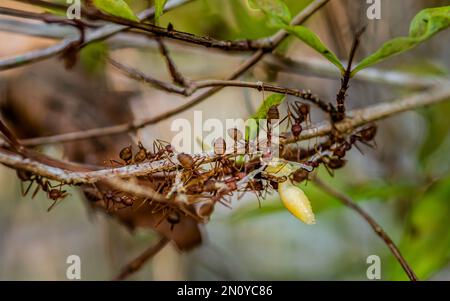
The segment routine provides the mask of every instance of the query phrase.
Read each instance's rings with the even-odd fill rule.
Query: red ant
[[[122,209],[133,206],[135,199],[132,197],[124,194],[120,195],[121,191],[108,191],[102,195],[105,202],[106,209],[109,213],[110,209],[110,208],[112,204],[112,209],[116,210],[115,205],[116,204],[120,205],[121,203],[122,207],[116,209]]]
[[[289,105],[288,110],[289,123],[292,123],[291,130],[292,133],[295,138],[299,137],[303,129],[301,125],[304,121],[306,121],[309,116],[310,112],[310,106],[307,104],[302,103],[298,101],[295,101],[294,104]],[[291,118],[292,116],[293,121],[294,122],[292,122]]]
[[[371,147],[373,146],[368,143],[369,142],[374,139],[375,136],[377,131],[377,127],[375,125],[371,125],[362,129],[356,133],[350,136],[350,144],[354,144],[357,141],[361,142]]]
[[[58,185],[51,185],[49,181],[44,179],[40,176],[38,176],[29,171],[19,169],[17,172],[18,177],[21,181],[21,192],[23,197],[28,193],[34,182],[36,182],[37,186],[32,196],[33,199],[39,190],[40,188],[47,193],[48,198],[54,201],[52,205],[46,210],[49,211],[56,205],[57,201],[65,198],[69,194],[64,190],[62,190],[62,183]],[[25,191],[23,189],[23,182],[27,182],[25,181],[30,181],[30,183]],[[59,189],[54,188],[59,186]]]

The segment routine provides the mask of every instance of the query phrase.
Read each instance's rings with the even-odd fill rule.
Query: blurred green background
[[[218,208],[205,228],[205,244],[188,254],[180,254],[172,247],[166,248],[131,279],[254,280],[366,280],[367,256],[380,255],[382,280],[407,280],[405,274],[386,246],[360,217],[310,183],[301,186],[310,199],[317,218],[317,224],[313,226],[304,225],[289,214],[274,194],[263,201],[260,210],[254,197],[249,196],[234,202],[233,209]],[[375,148],[362,147],[363,154],[353,149],[348,157],[348,164],[331,178],[323,169],[318,175],[330,185],[348,194],[373,216],[391,236],[420,279],[450,280],[450,130],[450,101],[434,106],[402,114],[377,123],[379,128]],[[148,231],[138,231],[134,237],[115,222],[102,215],[88,213],[80,192],[72,188],[70,196],[50,212],[46,212],[49,202],[41,192],[35,199],[20,196],[20,184],[11,170],[0,167],[0,280],[65,280],[66,257],[74,253],[82,258],[82,280],[102,280],[111,278],[123,265],[146,248],[156,236]],[[384,41],[407,33],[409,22],[417,12],[426,7],[446,5],[449,1],[408,0],[382,1],[382,20],[367,20],[365,13],[368,4],[359,0],[334,0],[306,23],[344,61],[351,42],[352,30],[364,23],[368,25],[358,57],[362,58],[374,50]],[[222,39],[262,38],[273,34],[276,30],[267,27],[262,14],[249,8],[245,0],[196,0],[164,15],[159,22],[163,26],[172,23],[176,29]],[[421,76],[448,76],[450,35],[447,30],[414,50],[375,66],[381,69],[402,71]],[[220,78],[231,72],[243,58],[238,54],[234,57],[220,52],[190,47],[186,50],[169,43],[174,58],[182,71],[194,78]],[[300,69],[296,75],[272,69],[262,62],[244,77],[248,81],[275,81],[286,86],[310,89],[325,99],[333,99],[340,84],[339,79],[321,78],[307,75]],[[203,110],[205,117],[247,117],[263,98],[258,92],[226,89],[195,108]],[[356,108],[401,97],[414,92],[405,88],[354,80],[349,91],[348,106]],[[115,56],[160,78],[169,78],[157,50],[144,48],[137,50],[131,49],[109,50]],[[89,76],[104,76],[105,66],[97,63],[96,55],[106,49],[103,43],[84,48],[80,59]],[[321,59],[298,41],[290,38],[276,51],[294,59]],[[143,98],[132,105],[138,118],[141,107],[149,104],[163,110],[166,97],[155,104],[151,99],[161,97],[153,89],[133,83],[132,88],[143,90]],[[143,130],[144,137],[170,139],[169,121]],[[285,0],[294,16],[311,1]],[[151,1],[129,0],[135,12],[149,6]],[[61,150],[58,146],[46,149],[50,153],[57,153]],[[312,117],[317,121],[323,116],[318,113]],[[192,112],[186,112],[185,118],[192,117]],[[207,65],[205,56],[211,56]]]

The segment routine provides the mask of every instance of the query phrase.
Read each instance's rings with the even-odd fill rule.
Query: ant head
[[[299,113],[303,116],[305,116],[309,115],[310,111],[310,106],[307,104],[302,103],[298,108]]]
[[[128,161],[132,159],[132,146],[130,145],[126,147],[125,147],[120,151],[119,156],[122,160],[127,162]]]
[[[185,153],[181,153],[177,155],[177,158],[180,163],[184,168],[188,168],[188,169],[193,167],[194,163],[194,159],[189,155]]]
[[[300,134],[302,130],[302,126],[298,123],[296,123],[292,125],[291,130],[294,137],[298,137]]]

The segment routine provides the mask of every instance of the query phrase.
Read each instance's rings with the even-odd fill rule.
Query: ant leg
[[[34,180],[32,180],[25,191],[24,193],[23,190],[23,182],[21,182],[22,196],[23,196],[27,195],[32,186],[32,185],[34,182]]]
[[[58,200],[54,200],[52,204],[48,207],[47,212],[50,212],[50,209],[51,211],[53,207],[57,204]]]
[[[37,194],[40,188],[41,188],[39,184],[38,184],[32,196],[32,199],[34,199],[34,198]]]

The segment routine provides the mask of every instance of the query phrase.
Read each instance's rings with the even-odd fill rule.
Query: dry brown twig
[[[336,128],[340,131],[345,132],[360,126],[407,111],[445,101],[450,98],[450,88],[446,85],[442,85],[398,100],[380,103],[360,109],[347,112],[348,117],[342,121],[335,124]],[[66,142],[92,138],[109,135],[120,134],[132,130],[141,128],[147,125],[155,124],[162,120],[166,119],[166,115],[172,115],[170,110],[169,113],[147,120],[113,126],[51,136],[26,139],[21,140],[22,145],[33,146]],[[288,136],[286,140],[287,144],[312,138],[326,135],[331,132],[332,127],[329,121],[325,121],[320,123],[314,124],[310,127],[303,130],[299,137]]]

